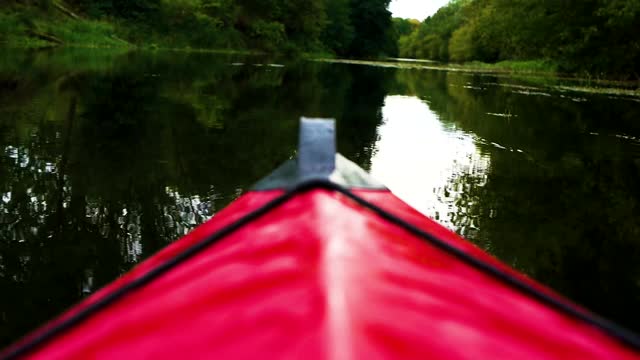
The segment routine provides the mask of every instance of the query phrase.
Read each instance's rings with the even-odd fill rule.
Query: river
[[[0,346],[11,342],[120,275],[145,258],[213,216],[276,166],[295,155],[298,119],[302,116],[337,118],[338,150],[367,170],[415,208],[461,234],[500,259],[590,309],[639,332],[640,323],[640,229],[640,100],[631,97],[573,92],[550,85],[557,80],[308,61],[291,62],[255,56],[172,52],[130,53],[84,49],[31,52],[8,49],[0,53]]]

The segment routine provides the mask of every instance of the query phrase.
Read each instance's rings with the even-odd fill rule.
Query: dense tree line
[[[122,25],[122,37],[135,43],[156,43],[160,46],[224,47],[236,49],[246,48],[273,51],[329,51],[341,56],[375,57],[381,55],[396,55],[397,49],[391,15],[388,10],[389,0],[67,0],[62,3],[88,19],[104,20]],[[61,3],[57,0],[14,0],[10,2],[50,8]]]
[[[489,62],[508,60],[521,60],[544,59],[557,62],[563,71],[619,75],[638,79],[640,75],[640,37],[636,34],[640,26],[640,0],[591,0],[569,1],[545,0],[453,0],[431,17],[427,18],[415,31],[399,40],[400,56],[426,58],[434,60],[460,62],[475,60]]]

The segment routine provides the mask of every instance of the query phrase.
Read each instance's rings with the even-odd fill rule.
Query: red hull
[[[638,353],[594,326],[536,299],[419,237],[340,193],[330,189],[317,188],[299,193],[158,276],[152,281],[133,290],[31,350],[26,356],[36,359],[204,358],[221,359],[287,358],[326,359],[638,359]],[[126,286],[140,279],[193,246],[282,194],[282,190],[248,192],[204,225],[141,264],[133,270],[9,350],[14,350],[38,338]],[[468,242],[412,209],[388,191],[354,190],[356,195],[479,260],[505,272],[552,298],[568,303],[548,290],[510,269]]]

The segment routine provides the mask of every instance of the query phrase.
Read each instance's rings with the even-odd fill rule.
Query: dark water
[[[174,53],[122,54],[83,50],[31,53],[8,50],[0,53],[0,344],[7,344],[115,278],[146,257],[208,219],[281,162],[295,155],[298,118],[303,115],[338,118],[339,151],[370,171],[407,202],[465,236],[498,257],[580,303],[635,330],[640,330],[640,259],[640,101],[549,90],[535,82],[500,77],[311,62],[288,63],[255,57]]]

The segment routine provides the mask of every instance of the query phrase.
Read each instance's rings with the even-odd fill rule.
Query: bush
[[[286,37],[284,25],[278,22],[272,22],[260,20],[251,24],[249,35],[255,41],[256,45],[264,49],[273,51],[280,48],[285,42]]]
[[[67,18],[56,21],[40,21],[35,24],[38,31],[55,36],[67,44],[71,44],[89,46],[122,46],[127,44],[115,36],[115,28],[113,25],[103,21],[89,20],[76,20]]]

